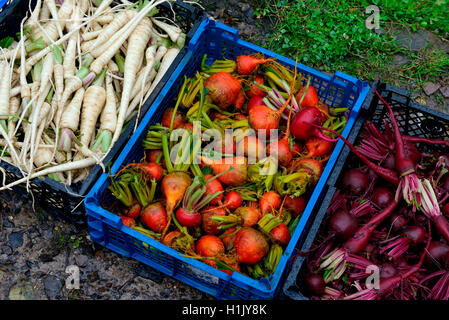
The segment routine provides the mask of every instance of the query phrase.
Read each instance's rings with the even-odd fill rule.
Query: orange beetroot
[[[270,191],[266,192],[260,197],[259,204],[262,215],[266,215],[267,213],[271,213],[275,210],[279,209],[281,205],[281,198],[279,194],[273,191]]]
[[[238,258],[239,262],[252,265],[257,263],[268,253],[269,249],[269,245],[266,239],[262,233],[252,228],[246,227],[242,227],[238,232],[235,239],[234,244]]]
[[[303,108],[308,107],[313,107],[318,105],[318,95],[316,90],[313,86],[309,85],[308,89],[300,106],[301,107]],[[304,94],[306,87],[307,86],[303,86],[298,92],[296,96],[297,101],[299,102]]]
[[[254,71],[258,65],[263,64],[269,61],[272,61],[272,59],[262,59],[249,55],[240,55],[235,59],[236,63],[236,70],[238,74],[243,75],[247,75]]]
[[[169,247],[173,247],[177,238],[180,236],[181,236],[181,232],[179,230],[175,230],[168,233],[163,237],[161,242],[165,245]]]
[[[261,105],[265,105],[265,103],[263,101],[263,96],[254,96],[250,98],[247,105],[247,112],[249,113],[251,109],[255,106]]]
[[[238,232],[237,227],[233,226],[224,231],[220,237],[227,250],[231,250],[234,246],[234,242],[237,232]]]
[[[246,92],[247,97],[251,99],[252,98],[258,96],[259,96],[262,98],[266,96],[267,94],[266,92],[260,89],[253,83],[250,88]],[[263,76],[259,75],[256,75],[254,80],[258,85],[262,85],[264,84],[264,80]]]
[[[315,137],[311,137],[306,141],[305,146],[308,152],[306,156],[307,157],[318,157],[323,156],[328,154],[332,151],[334,144],[333,142],[321,139],[322,138]]]
[[[143,208],[140,218],[143,224],[151,230],[158,233],[162,231],[166,226],[167,222],[167,218],[165,210],[161,203],[158,202],[147,205],[144,209]]]
[[[236,209],[241,206],[243,201],[242,197],[239,192],[233,191],[229,191],[231,192],[227,193],[224,199],[224,206],[226,206],[231,211]]]
[[[212,235],[204,235],[197,241],[196,248],[196,253],[203,257],[215,257],[225,252],[225,248],[223,243],[219,237]],[[216,266],[216,262],[213,260],[203,260],[205,263],[214,267]]]
[[[281,166],[287,167],[291,162],[293,157],[293,153],[292,153],[287,139],[281,139],[283,140],[275,141],[271,142],[267,147],[267,153],[272,156],[276,158],[277,158],[278,162]]]
[[[170,224],[174,209],[180,202],[183,198],[186,191],[188,187],[192,182],[192,180],[188,174],[184,172],[180,171],[175,171],[170,173],[163,177],[161,184],[161,190],[165,197],[166,201],[166,209],[168,220],[168,222],[161,236],[164,237],[167,230]]]
[[[275,242],[280,244],[284,246],[288,245],[289,242],[291,238],[291,236],[290,232],[288,228],[284,223],[280,223],[279,225],[274,228],[270,231],[270,235]]]
[[[230,171],[225,173],[217,178],[224,184],[230,186],[240,186],[246,183],[247,179],[247,160],[245,157],[241,157],[225,158],[217,160],[208,158],[203,156],[202,159],[203,162],[211,167],[215,175],[222,173],[232,168]]]
[[[225,72],[219,72],[212,75],[205,80],[204,85],[206,89],[210,90],[209,94],[208,94],[217,106],[222,109],[225,109],[232,105],[234,105],[238,99],[241,100],[242,87],[239,81],[233,76],[229,73]]]
[[[205,180],[209,181],[206,185],[206,191],[204,195],[204,196],[216,194],[214,193],[218,192],[223,192],[223,187],[218,179],[214,179],[213,180],[214,176],[210,174],[204,176]],[[211,205],[215,205],[220,203],[223,198],[223,194],[220,194],[211,201],[208,203]]]
[[[122,223],[126,226],[128,227],[132,227],[136,225],[136,223],[134,219],[129,217],[123,216],[121,216]]]
[[[265,153],[265,146],[263,142],[256,137],[254,136],[247,136],[238,142],[237,147],[237,151],[238,155],[245,156],[249,158],[247,159],[258,160],[264,157]]]
[[[215,235],[220,234],[221,230],[217,228],[221,225],[210,218],[213,216],[224,216],[226,215],[226,211],[222,207],[212,206],[207,206],[199,213],[201,213],[202,221],[202,229],[208,234]]]
[[[161,124],[166,127],[168,128],[170,127],[171,119],[173,114],[174,108],[167,108],[164,112],[162,117]],[[173,125],[173,129],[175,129],[179,128],[183,126],[185,122],[185,119],[183,115],[178,111],[177,110],[174,120]]]
[[[132,207],[127,208],[123,211],[124,215],[128,217],[133,219],[137,219],[140,215],[141,211],[141,207],[140,203],[135,200],[134,200],[132,205],[130,206]]]
[[[251,207],[239,207],[239,208],[235,210],[234,214],[235,214],[241,218],[241,222],[243,226],[247,227],[251,227],[255,225],[259,221],[262,216],[262,215],[259,209]]]

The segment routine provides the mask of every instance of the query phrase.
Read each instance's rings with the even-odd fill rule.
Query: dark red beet
[[[278,243],[285,246],[288,245],[289,242],[291,238],[291,235],[289,229],[283,222],[269,232],[273,240]]]
[[[383,163],[383,166],[390,169],[394,170],[395,168],[395,158],[393,154],[390,154],[385,160]]]
[[[442,208],[442,210],[441,210],[443,214],[447,217],[449,217],[449,203],[446,203]]]
[[[284,202],[284,208],[285,208],[291,212],[294,217],[296,217],[304,211],[306,205],[306,201],[304,197],[293,197],[293,198],[287,195]]]
[[[449,174],[446,174],[446,175],[442,180],[440,184],[443,189],[447,191],[449,191]]]
[[[429,248],[426,259],[427,263],[431,264],[431,265],[435,264],[435,261],[439,263],[443,262],[443,261],[449,253],[449,246],[441,242],[437,241],[432,241],[429,247]]]
[[[384,208],[394,200],[394,195],[392,191],[388,188],[384,187],[378,187],[374,189],[373,194],[371,200],[377,205],[381,208]]]
[[[395,214],[391,216],[390,221],[392,226],[392,230],[394,231],[397,231],[407,224],[407,220],[403,215],[397,214]]]
[[[426,237],[426,233],[424,229],[418,226],[410,226],[406,228],[405,227],[404,233],[407,238],[415,245],[419,244],[424,242]]]
[[[367,189],[369,183],[368,178],[363,172],[358,169],[350,169],[344,173],[343,180],[343,185],[345,189],[349,191],[352,195],[358,195],[360,194]]]
[[[357,220],[349,214],[344,211],[340,209],[333,215],[329,221],[329,226],[331,231],[335,232],[336,237],[342,240],[346,239],[352,236],[357,229],[358,225]]]
[[[397,270],[392,264],[387,262],[388,263],[383,263],[380,267],[380,279],[389,278],[396,275],[398,272]]]
[[[315,274],[311,274],[306,277],[305,282],[307,289],[311,293],[320,296],[324,294],[325,288],[325,283],[323,279],[320,275]]]

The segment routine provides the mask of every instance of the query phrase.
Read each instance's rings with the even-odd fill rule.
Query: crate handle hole
[[[445,132],[445,128],[443,124],[440,122],[434,119],[425,119],[421,121],[421,128],[428,133],[432,134],[433,136],[437,136],[441,135]]]

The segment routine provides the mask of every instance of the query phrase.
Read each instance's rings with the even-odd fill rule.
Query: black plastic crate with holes
[[[15,193],[25,197],[31,198],[31,192],[35,203],[47,212],[58,216],[76,224],[86,224],[86,215],[83,200],[104,170],[99,165],[95,165],[85,180],[68,186],[46,177],[30,180],[29,193],[24,185],[19,185],[12,188]],[[186,45],[181,51],[142,107],[139,122],[159,95],[162,89],[166,84],[171,75],[187,52],[187,45],[199,26],[204,16],[204,12],[197,7],[193,7],[180,0],[176,0],[170,3],[164,3],[158,6],[160,16],[170,17],[187,34]],[[9,36],[14,36],[20,29],[20,22],[29,11],[29,7],[34,8],[37,0],[12,0],[4,7],[0,14],[0,39]],[[136,117],[134,117],[123,131],[119,139],[103,161],[104,166],[114,161],[133,132],[135,125]],[[6,177],[6,185],[22,177],[18,168],[2,160],[0,168],[5,169],[0,171],[0,181],[3,181],[3,173]]]
[[[383,120],[388,118],[388,111],[373,90],[376,89],[392,108],[398,122],[401,132],[407,135],[437,139],[449,140],[449,115],[427,108],[412,101],[409,92],[380,82],[375,82],[370,90],[347,140],[354,144],[366,120],[370,120],[377,127],[383,129]],[[302,254],[311,249],[322,225],[323,220],[336,191],[341,185],[340,177],[342,171],[349,168],[356,167],[360,164],[360,160],[350,152],[349,148],[345,145],[321,194],[322,204],[316,207],[312,214],[312,223],[304,241],[296,250],[297,257],[293,263],[291,270],[285,280],[282,292],[288,298],[296,300],[307,300],[308,296],[304,287],[304,277],[307,271],[307,255]],[[425,145],[423,149],[427,152],[438,151],[443,147]]]

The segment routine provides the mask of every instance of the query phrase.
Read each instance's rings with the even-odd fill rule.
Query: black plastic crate
[[[11,189],[16,193],[29,198],[33,197],[36,204],[49,213],[54,214],[73,223],[80,224],[86,224],[86,215],[83,201],[88,192],[96,182],[103,171],[100,165],[95,165],[88,176],[84,181],[68,186],[48,178],[37,178],[30,181],[30,194],[24,185],[15,186]],[[204,18],[204,12],[197,7],[193,7],[180,0],[170,3],[164,3],[158,6],[160,13],[172,18],[186,34],[186,44],[151,94],[142,107],[139,122],[156,99],[172,74],[187,52],[187,45]],[[0,13],[0,39],[7,36],[14,36],[19,30],[21,21],[29,11],[29,7],[34,8],[37,0],[11,0]],[[135,126],[136,118],[135,116],[123,131],[120,137],[103,161],[105,167],[114,161],[132,134]],[[6,162],[2,161],[0,165],[6,172],[6,185],[22,177],[18,168]],[[3,174],[0,174],[0,181],[3,181]],[[176,15],[173,18],[173,11]]]
[[[388,118],[388,110],[380,100],[374,91],[375,88],[392,108],[395,113],[401,132],[408,135],[444,140],[449,140],[449,115],[427,108],[412,101],[410,95],[407,91],[376,81],[372,86],[368,94],[356,121],[347,140],[354,144],[366,120],[371,120],[376,127],[384,129],[383,120]],[[285,297],[295,300],[308,300],[304,290],[303,278],[306,271],[306,262],[307,256],[302,254],[310,250],[319,231],[328,208],[340,183],[340,175],[343,169],[350,168],[360,164],[360,160],[352,154],[349,148],[345,145],[321,195],[322,201],[320,206],[315,208],[313,221],[303,243],[299,243],[296,250],[297,256],[285,281],[282,291]],[[425,147],[436,151],[442,146]]]

